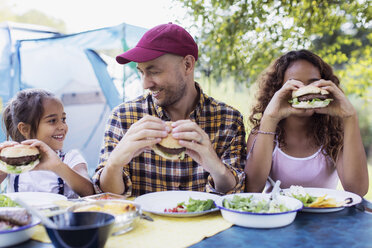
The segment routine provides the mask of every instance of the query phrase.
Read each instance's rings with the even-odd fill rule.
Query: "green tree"
[[[245,82],[249,84],[255,81],[259,73],[263,71],[272,61],[286,51],[303,48],[312,50],[332,65],[339,69],[350,68],[361,61],[364,65],[362,74],[353,76],[355,84],[348,88],[348,92],[357,93],[362,89],[372,85],[370,76],[366,76],[371,74],[372,9],[370,0],[337,0],[333,1],[323,0],[292,0],[286,1],[280,0],[227,0],[223,1],[213,0],[178,0],[188,8],[189,12],[194,18],[199,31],[196,38],[199,43],[201,59],[200,70],[205,74],[218,79],[228,76],[233,76],[237,82]]]
[[[4,0],[0,0],[0,22],[8,21],[40,25],[54,28],[58,31],[63,33],[67,30],[65,24],[63,21],[47,15],[44,13],[37,10],[31,10],[21,14],[15,12],[14,7],[8,3],[11,1]]]

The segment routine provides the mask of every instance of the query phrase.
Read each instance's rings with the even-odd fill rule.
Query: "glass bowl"
[[[115,224],[113,230],[113,235],[123,234],[131,230],[136,226],[141,214],[141,209],[140,205],[132,201],[126,200],[91,200],[93,201],[81,202],[77,203],[67,209],[67,211],[72,212],[103,212],[111,214],[115,216]]]

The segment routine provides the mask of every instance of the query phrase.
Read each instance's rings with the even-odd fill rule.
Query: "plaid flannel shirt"
[[[180,161],[173,161],[167,160],[156,154],[151,150],[147,150],[133,159],[129,164],[123,166],[123,178],[125,185],[125,195],[130,196],[136,196],[151,192],[171,190],[187,190],[194,191],[215,192],[213,180],[209,173],[187,155]],[[196,87],[200,94],[199,102],[196,107],[191,113],[189,118],[196,123],[208,134],[213,147],[221,161],[232,173],[236,180],[236,186],[229,193],[240,192],[244,190],[244,183],[245,175],[243,171],[246,154],[245,129],[242,116],[239,111],[204,94],[196,82]],[[132,124],[139,120],[146,115],[151,115],[156,116],[165,121],[169,121],[170,119],[162,108],[154,104],[150,92],[132,101],[122,103],[114,109],[106,127],[104,139],[104,144],[101,150],[100,161],[93,178],[94,186],[96,192],[101,194],[100,183],[100,176],[111,152],[123,137]]]

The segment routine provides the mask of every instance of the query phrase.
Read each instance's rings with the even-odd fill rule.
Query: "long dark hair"
[[[55,98],[54,94],[44,90],[40,89],[27,89],[18,92],[8,103],[3,112],[3,122],[5,126],[6,136],[8,141],[10,137],[14,141],[20,142],[26,139],[18,130],[18,124],[22,122],[30,125],[30,134],[31,138],[35,138],[40,121],[44,112],[43,101],[48,98]]]
[[[330,80],[339,88],[339,79],[334,74],[332,68],[317,55],[307,50],[300,50],[286,53],[273,62],[264,72],[258,81],[259,85],[259,90],[257,96],[258,103],[253,108],[252,113],[249,118],[250,122],[254,125],[252,130],[257,130],[260,125],[262,115],[273,96],[283,85],[284,75],[289,66],[294,62],[300,60],[306,60],[318,68],[322,79]],[[333,161],[336,161],[338,153],[342,149],[343,139],[343,129],[342,122],[340,118],[327,115],[314,114],[310,123],[311,127],[311,134],[314,138],[316,146],[323,146],[323,153],[330,156]],[[286,144],[284,138],[285,131],[283,127],[283,120],[281,120],[276,128],[278,142],[280,147],[284,147]]]

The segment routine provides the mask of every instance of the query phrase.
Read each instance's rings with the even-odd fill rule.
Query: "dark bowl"
[[[45,227],[49,237],[56,248],[67,248],[78,247],[91,248],[95,247],[100,248],[104,246],[110,234],[116,218],[112,214],[97,212],[67,212],[62,214],[51,216],[50,219],[57,224],[57,228],[50,228],[46,226]]]
[[[89,201],[81,202],[77,203],[67,209],[67,211],[76,212],[87,212],[91,211],[96,212],[102,212],[112,214],[114,215],[116,220],[113,229],[113,235],[123,234],[133,229],[137,225],[140,218],[141,212],[141,206],[133,201],[123,200],[87,200]],[[135,207],[135,210],[126,210],[125,205],[127,205],[130,204]]]

